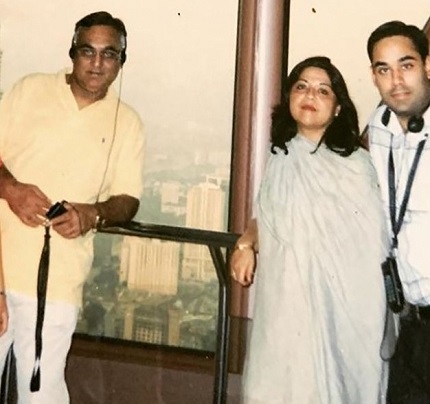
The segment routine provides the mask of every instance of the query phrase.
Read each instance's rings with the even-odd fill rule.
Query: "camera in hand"
[[[47,212],[46,215],[46,217],[50,220],[63,214],[66,212],[67,212],[67,210],[64,205],[67,202],[63,200],[62,202],[57,202],[53,205],[50,208]]]
[[[400,277],[398,273],[397,265],[396,261],[394,257],[388,257],[381,265],[384,281],[387,302],[391,310],[395,313],[399,313],[403,309],[404,303],[404,297]]]

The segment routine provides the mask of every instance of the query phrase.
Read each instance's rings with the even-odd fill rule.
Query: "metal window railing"
[[[156,239],[202,245],[207,245],[215,268],[219,284],[218,318],[217,321],[217,340],[215,354],[215,367],[213,397],[213,404],[225,404],[227,399],[228,371],[229,325],[229,302],[230,294],[229,279],[226,260],[221,251],[221,247],[229,249],[233,247],[238,237],[236,234],[180,227],[131,222],[122,226],[106,228],[102,230],[103,233]],[[9,387],[11,383],[12,362],[11,358],[8,358],[3,376],[2,388],[0,392],[0,403],[4,404],[8,403]]]

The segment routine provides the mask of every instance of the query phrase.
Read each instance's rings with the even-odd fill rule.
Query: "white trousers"
[[[70,304],[59,302],[47,302],[42,334],[42,340],[43,344],[40,367],[41,373],[41,384],[39,392],[31,393],[30,388],[30,383],[35,357],[35,329],[37,310],[37,299],[11,292],[7,296],[7,300],[9,315],[9,326],[7,331],[0,339],[0,370],[3,370],[9,348],[13,343],[13,349],[16,360],[18,395],[18,404],[66,404],[70,402],[65,380],[65,371],[66,359],[71,343],[71,338],[76,326],[78,312],[78,308]]]

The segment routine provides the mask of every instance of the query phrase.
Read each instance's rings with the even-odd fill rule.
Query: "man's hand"
[[[45,214],[51,205],[51,202],[47,196],[35,185],[21,183],[15,180],[5,185],[1,196],[6,200],[10,208],[21,221],[25,224],[32,227],[36,227],[43,224],[45,219]]]
[[[111,196],[107,201],[94,204],[78,203],[65,203],[67,212],[53,219],[49,223],[57,233],[66,238],[71,239],[85,234],[90,230],[94,228],[98,217],[106,226],[110,226],[126,222],[132,219],[136,212],[139,206],[139,200],[133,197],[126,195]]]
[[[90,204],[72,203],[65,203],[64,205],[67,210],[67,212],[51,220],[50,223],[53,229],[59,234],[65,238],[72,239],[85,234],[91,229],[93,228],[96,221],[97,211],[94,205]]]

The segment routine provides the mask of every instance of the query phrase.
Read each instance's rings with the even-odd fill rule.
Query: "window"
[[[151,13],[143,14],[137,32],[129,38],[128,58],[123,73],[123,98],[138,110],[144,122],[146,139],[144,193],[136,220],[142,222],[219,231],[227,231],[232,124],[235,69],[238,1],[225,0],[220,3],[206,0],[197,2],[161,2],[151,8]],[[210,351],[215,351],[215,343],[218,297],[218,285],[216,274],[208,248],[204,246],[141,238],[106,235],[97,235],[94,265],[84,291],[84,305],[78,324],[78,332],[130,340]]]

